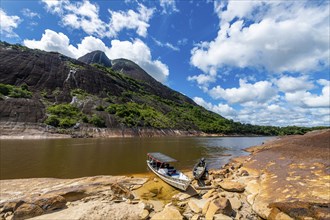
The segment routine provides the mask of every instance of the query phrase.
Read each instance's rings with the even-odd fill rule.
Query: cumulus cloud
[[[323,79],[321,79],[316,82],[321,86],[322,86],[322,90],[320,95],[316,94],[314,94],[306,90],[302,90],[298,91],[290,92],[285,93],[285,99],[289,102],[297,106],[315,108],[325,107],[329,108],[330,106],[330,81]]]
[[[307,76],[296,77],[288,76],[285,75],[276,81],[276,84],[281,91],[286,92],[292,92],[304,90],[310,90],[310,89],[314,88],[314,84],[310,81],[308,80]]]
[[[107,47],[102,40],[92,36],[85,37],[76,47],[70,44],[70,39],[64,34],[60,32],[60,33],[47,29],[42,36],[40,40],[31,40],[25,39],[23,43],[26,47],[35,48],[47,51],[53,51],[58,52],[70,57],[74,58],[78,58],[88,53],[96,50],[100,50],[105,52],[110,59],[125,58],[131,60],[136,63],[141,67],[148,73],[157,80],[163,83],[166,82],[169,75],[169,69],[167,65],[163,63],[159,60],[154,60],[152,57],[150,48],[142,41],[140,39],[136,39],[132,41],[111,40],[111,47]]]
[[[111,14],[110,31],[111,36],[116,36],[118,32],[119,32],[124,29],[136,29],[136,31],[139,36],[146,37],[147,35],[147,30],[149,26],[149,24],[148,23],[154,12],[154,9],[149,9],[144,6],[145,5],[139,4],[138,12],[136,12],[132,10],[126,11],[128,12],[120,11],[113,11],[109,9],[109,13]]]
[[[216,105],[206,101],[200,97],[194,97],[193,100],[199,105],[209,110],[219,114],[224,117],[236,121],[247,124],[263,125],[284,126],[290,126],[294,125],[299,126],[330,126],[330,108],[314,108],[310,109],[297,106],[288,106],[283,103],[279,104],[269,104],[256,103],[244,105],[241,109],[237,110],[227,104],[220,103]]]
[[[132,42],[128,41],[111,40],[111,48],[108,50],[106,52],[110,59],[123,58],[129,59],[135,62],[143,68],[147,72],[157,80],[161,82],[166,82],[169,72],[168,66],[159,60],[152,60],[151,52],[149,47],[139,39],[137,39]]]
[[[191,64],[208,74],[213,68],[217,70],[225,66],[237,67],[241,68],[250,67],[265,69],[270,72],[276,72],[295,71],[306,72],[329,64],[329,4],[324,4],[316,5],[305,2],[261,1],[249,1],[243,2],[229,1],[227,5],[223,2],[215,4],[215,8],[218,13],[220,19],[218,36],[213,40],[209,42],[202,42],[194,47],[191,51]]]
[[[209,110],[219,114],[224,117],[229,118],[234,118],[237,114],[235,110],[227,104],[224,104],[220,103],[217,105],[215,105],[209,102],[206,102],[203,98],[199,97],[194,97],[193,100],[199,105]]]
[[[147,36],[148,23],[153,14],[154,9],[150,9],[141,4],[140,3],[137,12],[129,9],[127,12],[121,11],[113,11],[109,9],[110,18],[110,22],[102,20],[99,15],[99,6],[90,2],[89,0],[71,2],[67,0],[42,0],[45,4],[46,8],[49,12],[60,16],[63,25],[73,29],[81,29],[87,34],[96,36],[101,38],[106,37],[116,37],[118,33],[124,29],[134,29],[138,35],[143,37]]]
[[[225,89],[218,85],[210,90],[209,91],[210,96],[215,99],[222,99],[227,101],[230,103],[240,103],[240,104],[249,102],[253,101],[254,102],[261,103],[268,102],[274,99],[277,95],[277,91],[274,87],[272,83],[267,81],[260,81],[253,84],[246,82],[246,80],[240,79],[238,88],[229,88]]]
[[[176,6],[176,1],[174,0],[160,0],[160,5],[162,8],[162,13],[165,14],[176,12],[180,12],[179,11]]]
[[[15,37],[19,37],[18,36],[14,31],[22,21],[22,20],[19,16],[13,15],[14,16],[7,15],[7,14],[1,7],[0,10],[0,28],[1,26],[0,31],[1,35],[3,35],[9,38]]]
[[[77,49],[73,46],[70,43],[70,41],[68,37],[64,34],[60,32],[58,33],[48,29],[46,29],[40,40],[31,40],[25,39],[23,42],[24,45],[30,48],[43,50],[48,51],[60,52],[61,53],[67,56],[75,58],[76,57]]]

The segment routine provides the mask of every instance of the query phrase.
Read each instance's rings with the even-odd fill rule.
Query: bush
[[[56,105],[48,107],[47,111],[51,114],[56,115],[60,117],[79,117],[81,113],[79,109],[77,107],[73,106],[70,104],[59,104],[57,105]]]
[[[20,88],[13,88],[13,90],[11,90],[8,96],[14,98],[30,98],[32,97],[32,93],[26,90],[24,90]]]
[[[45,121],[46,124],[49,125],[56,127],[58,127],[60,122],[60,119],[59,121],[58,116],[54,115],[50,115]]]
[[[11,87],[14,87],[10,85],[1,84],[0,82],[0,94],[5,95],[3,96],[8,96],[9,94],[12,89]]]
[[[31,98],[32,96],[32,94],[29,90],[28,92],[28,88],[26,84],[23,84],[22,87],[17,87],[12,85],[6,84],[0,84],[0,94],[14,98]]]
[[[60,120],[59,127],[64,128],[69,128],[75,125],[78,121],[79,120],[72,118],[66,117],[61,119]]]
[[[90,94],[85,91],[86,90],[81,89],[77,88],[79,89],[75,89],[71,90],[71,96],[75,96],[79,99],[82,100],[89,96]]]
[[[105,109],[102,105],[98,105],[96,108],[97,111],[104,111]]]
[[[81,112],[77,107],[73,106],[70,104],[57,104],[59,105],[54,105],[47,108],[47,111],[50,115],[45,121],[46,124],[54,126],[54,127],[69,128],[73,126],[82,119],[84,115]]]
[[[89,122],[97,127],[106,127],[105,124],[104,120],[99,116],[95,114],[94,114],[90,120],[89,121]]]
[[[158,128],[166,128],[171,127],[170,120],[162,113],[149,106],[143,104],[139,104],[130,102],[123,104],[112,104],[107,107],[106,111],[111,114],[115,114],[121,122],[130,127],[143,126],[153,127]]]
[[[85,123],[89,123],[89,120],[87,116],[85,115],[82,116],[82,121]]]

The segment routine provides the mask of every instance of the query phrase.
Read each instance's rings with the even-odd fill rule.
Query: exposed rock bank
[[[207,135],[204,132],[191,130],[189,131],[170,129],[141,128],[107,128],[85,127],[81,127],[77,129],[69,129],[63,130],[48,126],[44,124],[38,123],[5,122],[0,122],[0,139],[34,139],[57,138],[100,138],[123,137],[150,137],[173,136],[203,136]]]

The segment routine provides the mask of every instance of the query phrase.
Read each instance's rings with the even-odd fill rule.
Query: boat
[[[193,169],[193,175],[196,180],[198,180],[202,178],[207,172],[207,165],[204,158],[201,158],[199,162],[195,164],[194,168]]]
[[[147,155],[148,159],[147,160],[147,164],[148,168],[158,176],[162,180],[170,185],[183,191],[186,191],[189,186],[191,182],[191,180],[185,175],[181,172],[177,170],[172,166],[169,163],[177,162],[178,161],[168,156],[158,152],[154,152],[152,153],[148,153]]]

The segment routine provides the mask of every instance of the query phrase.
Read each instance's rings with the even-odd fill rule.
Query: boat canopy
[[[177,162],[177,160],[175,160],[175,159],[161,153],[157,152],[152,152],[154,153],[148,153],[147,155],[153,159],[163,163]]]

